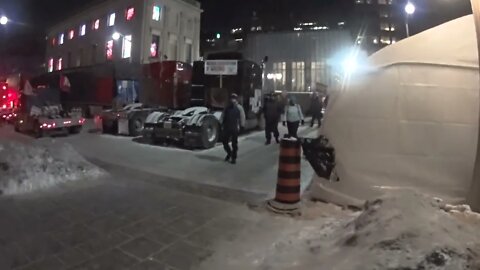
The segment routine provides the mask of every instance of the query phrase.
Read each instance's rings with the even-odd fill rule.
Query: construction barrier
[[[301,141],[295,138],[283,138],[280,144],[280,151],[278,176],[275,199],[268,201],[267,204],[268,209],[274,212],[286,214],[298,212],[300,207],[301,195]]]

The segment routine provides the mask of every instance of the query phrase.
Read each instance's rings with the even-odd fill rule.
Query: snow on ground
[[[366,204],[364,212],[309,220],[296,220],[292,219],[282,222],[270,222],[258,227],[250,228],[234,242],[219,243],[213,256],[203,263],[200,269],[218,269],[241,270],[253,269],[298,270],[322,269],[337,270],[421,270],[428,269],[445,270],[480,269],[480,235],[478,231],[480,216],[470,212],[463,207],[459,209],[446,206],[437,200],[417,193],[396,191]]]
[[[40,145],[30,144],[25,144],[9,141],[11,142],[0,142],[0,194],[12,195],[26,193],[54,186],[60,183],[85,179],[97,178],[104,173],[101,170],[88,162],[75,151],[72,146],[60,143],[52,143]]]

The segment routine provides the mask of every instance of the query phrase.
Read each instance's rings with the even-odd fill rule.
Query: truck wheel
[[[129,121],[129,133],[130,135],[135,137],[140,136],[144,127],[144,120],[142,116],[140,115],[134,115]]]
[[[216,143],[217,143],[219,139],[219,135],[220,131],[218,121],[214,118],[207,117],[203,122],[201,128],[201,140],[202,146],[204,149],[208,149],[214,147]]]

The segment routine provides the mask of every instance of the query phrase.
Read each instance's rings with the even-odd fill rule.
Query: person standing
[[[225,150],[227,154],[225,161],[236,164],[238,149],[238,136],[240,132],[245,126],[245,113],[242,106],[238,102],[238,96],[235,94],[231,94],[229,103],[225,109],[223,115],[222,126],[223,134],[223,145]],[[231,147],[229,146],[231,141]]]
[[[321,97],[319,96],[317,92],[315,92],[312,96],[310,106],[310,112],[312,115],[311,125],[309,126],[313,127],[315,123],[315,120],[317,120],[318,124],[318,128],[319,126],[320,128],[323,115],[322,114],[323,105]]]
[[[287,107],[286,105],[283,122],[284,127],[286,125],[288,129],[288,136],[298,138],[297,134],[300,123],[303,125],[304,123],[304,118],[301,106],[295,102],[294,97],[290,97],[288,102]]]
[[[279,125],[282,109],[278,102],[273,95],[267,95],[265,99],[265,104],[264,102],[263,110],[265,121],[265,125],[266,145],[270,145],[272,137],[272,132],[275,139],[276,143],[279,143],[279,138],[278,123]]]

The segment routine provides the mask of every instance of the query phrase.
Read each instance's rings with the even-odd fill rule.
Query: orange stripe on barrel
[[[300,171],[301,167],[301,165],[300,163],[296,164],[288,164],[283,163],[279,164],[279,170],[289,172]]]
[[[278,178],[278,185],[281,186],[294,187],[302,185],[300,179],[293,179],[295,180],[290,179],[286,179]]]
[[[282,148],[280,152],[280,156],[287,157],[295,157],[300,155],[301,151],[301,149],[299,148]]]

